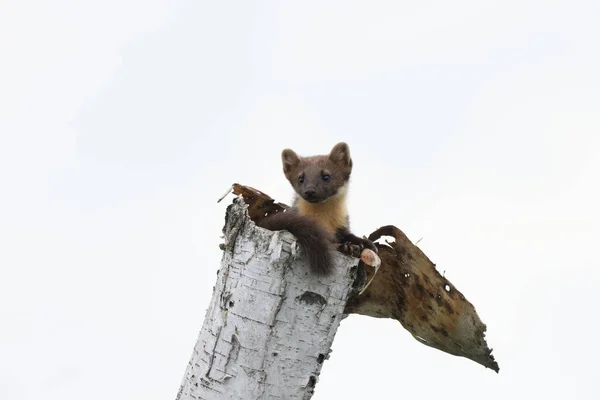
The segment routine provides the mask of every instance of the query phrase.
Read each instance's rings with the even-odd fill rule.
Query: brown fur
[[[309,261],[311,270],[315,275],[326,275],[331,271],[332,247],[334,236],[330,234],[319,225],[316,221],[309,217],[301,215],[297,208],[290,208],[285,211],[274,214],[260,221],[258,226],[271,230],[286,230],[293,234],[304,251]]]
[[[352,161],[347,143],[342,142],[335,145],[328,155],[300,157],[292,149],[284,149],[281,155],[284,173],[297,195],[293,207],[285,213],[273,215],[262,221],[261,226],[273,230],[287,230],[294,234],[309,256],[313,272],[326,275],[331,269],[331,250],[334,242],[349,243],[362,247],[367,247],[377,251],[376,247],[368,240],[359,238],[350,233],[346,199],[347,188],[352,169]]]

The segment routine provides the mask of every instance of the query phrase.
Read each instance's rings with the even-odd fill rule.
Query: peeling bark
[[[258,227],[247,216],[247,206],[242,199],[236,199],[226,212],[224,253],[213,294],[204,322],[177,396],[177,400],[202,399],[311,399],[323,362],[327,358],[347,302],[351,294],[358,260],[341,254],[335,256],[336,268],[331,276],[319,277],[312,276],[294,237],[287,232],[272,232]]]
[[[359,314],[379,318],[394,318],[421,343],[453,355],[465,357],[499,373],[499,367],[485,341],[486,326],[480,319],[474,307],[456,287],[436,270],[434,263],[397,228],[393,226],[385,226],[372,233],[368,239],[375,241],[386,236],[394,239],[386,244],[377,244],[382,266],[368,288],[359,296],[352,296],[347,305],[345,312]]]

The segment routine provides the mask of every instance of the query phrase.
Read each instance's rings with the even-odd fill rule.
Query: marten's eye
[[[328,182],[329,182],[331,178],[330,175],[324,174],[326,175],[322,175],[322,177],[323,181]]]
[[[302,175],[298,177],[298,181],[300,184],[304,183],[304,175]]]

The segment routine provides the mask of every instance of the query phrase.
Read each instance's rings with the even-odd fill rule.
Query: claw
[[[338,251],[351,256],[359,258],[361,253],[364,249],[359,245],[346,241],[348,242],[340,243],[337,246]]]
[[[363,248],[367,248],[375,252],[376,253],[378,253],[378,249],[376,245],[371,241],[365,237],[363,237],[362,240],[362,244]]]

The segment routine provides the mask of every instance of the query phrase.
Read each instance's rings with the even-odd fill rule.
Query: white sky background
[[[480,398],[600,399],[597,337],[599,328],[600,240],[600,2],[550,1],[301,2],[85,1],[1,1],[0,12],[0,399],[174,399],[209,303],[221,255],[218,247],[226,203],[215,202],[232,182],[252,185],[286,203],[292,193],[280,170],[280,151],[288,146],[305,155],[326,153],[340,139],[349,142],[355,165],[349,203],[354,233],[367,234],[383,224],[395,224],[420,246],[475,307],[488,328],[487,339],[501,367],[499,376],[471,361],[442,353],[417,343],[396,321],[351,316],[341,323],[330,360],[325,363],[314,399]]]

